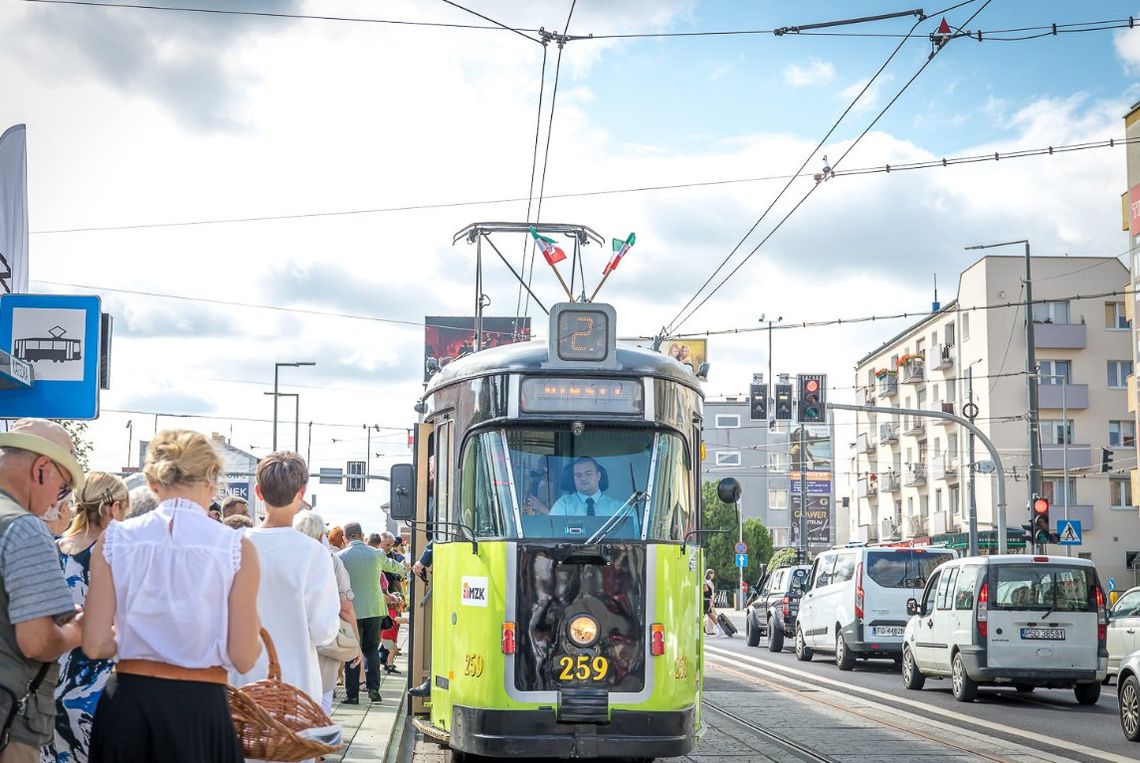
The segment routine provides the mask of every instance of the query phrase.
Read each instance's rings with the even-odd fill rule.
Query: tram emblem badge
[[[461,594],[461,604],[465,606],[488,607],[488,602],[487,598],[488,580],[486,577],[471,577],[465,576],[462,579]]]

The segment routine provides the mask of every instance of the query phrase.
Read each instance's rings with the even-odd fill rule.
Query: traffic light
[[[1100,473],[1106,473],[1110,471],[1114,453],[1111,449],[1101,447],[1101,460]]]
[[[799,374],[797,378],[799,397],[797,422],[802,423],[824,423],[826,419],[826,404],[825,399],[826,375],[818,374]]]
[[[1052,533],[1049,518],[1050,503],[1048,499],[1035,495],[1031,499],[1031,515],[1032,537],[1034,544],[1044,545],[1050,541]]]
[[[774,391],[775,420],[791,421],[792,417],[792,385],[788,384],[775,384]]]
[[[767,386],[762,384],[752,384],[750,387],[750,419],[753,421],[763,421],[767,420]]]

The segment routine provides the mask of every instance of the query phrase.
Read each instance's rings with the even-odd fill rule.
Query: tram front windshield
[[[462,458],[460,501],[463,523],[474,530],[476,537],[516,537],[567,541],[579,543],[639,539],[682,542],[689,531],[695,529],[691,457],[682,438],[671,432],[643,429],[589,427],[575,436],[569,425],[557,428],[518,427],[480,432],[467,440]]]

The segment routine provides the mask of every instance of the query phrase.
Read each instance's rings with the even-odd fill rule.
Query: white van
[[[828,550],[817,557],[811,570],[807,590],[801,599],[796,631],[795,652],[798,660],[811,661],[814,651],[834,652],[839,670],[851,670],[857,658],[890,658],[899,661],[901,657],[908,599],[918,596],[924,588],[931,572],[942,563],[955,558],[956,554],[951,549],[916,547],[845,547]]]
[[[1007,685],[1026,693],[1036,687],[1072,688],[1080,704],[1094,704],[1099,698],[1107,667],[1105,595],[1091,560],[1054,556],[1003,555],[960,559],[943,565],[934,571],[920,599],[907,604],[912,615],[906,627],[901,679],[907,689],[921,689],[927,677],[951,677],[955,699],[972,702],[980,685]]]

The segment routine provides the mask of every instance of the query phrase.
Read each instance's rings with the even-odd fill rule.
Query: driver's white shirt
[[[605,495],[599,491],[592,495],[585,495],[577,492],[568,494],[561,497],[552,505],[550,515],[581,516],[587,516],[587,499],[592,498],[594,502],[595,516],[609,516],[614,514],[622,507],[623,502]]]

